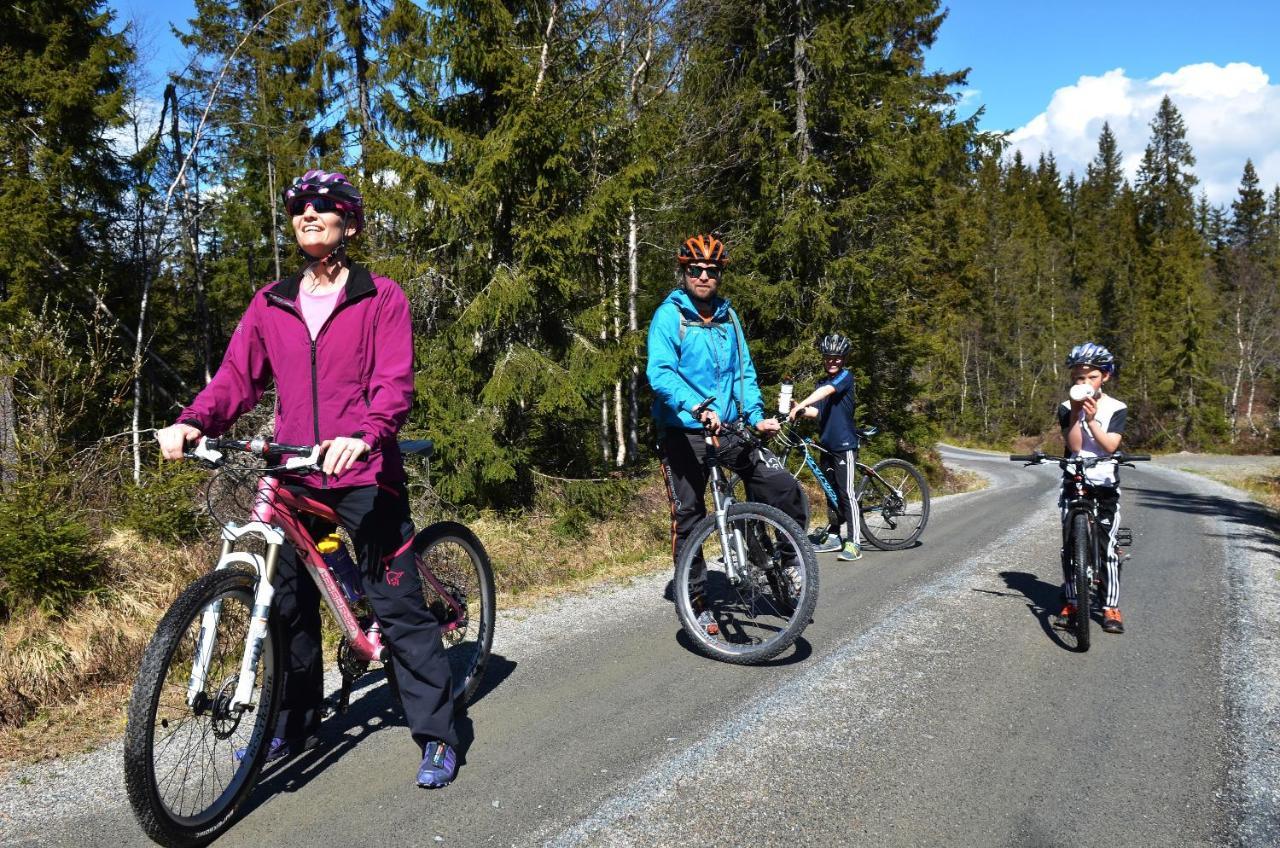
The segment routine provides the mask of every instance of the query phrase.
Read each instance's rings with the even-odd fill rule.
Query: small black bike
[[[1134,467],[1131,463],[1150,460],[1150,456],[1117,452],[1106,456],[1066,458],[1048,456],[1041,452],[1027,455],[1010,455],[1010,461],[1023,462],[1027,467],[1055,461],[1067,474],[1072,488],[1066,502],[1062,527],[1063,541],[1062,551],[1064,570],[1073,582],[1077,608],[1073,623],[1078,652],[1088,651],[1091,644],[1091,614],[1094,606],[1101,604],[1103,545],[1109,543],[1108,535],[1099,531],[1097,504],[1084,472],[1101,463],[1114,461],[1120,466]],[[1132,538],[1126,529],[1120,528],[1117,532],[1118,544],[1127,545]]]

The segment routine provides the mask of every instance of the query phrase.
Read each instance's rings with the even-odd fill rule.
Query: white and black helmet
[[[824,356],[838,356],[843,357],[847,355],[851,347],[851,342],[845,337],[837,333],[834,333],[823,336],[816,345],[819,352]]]
[[[1081,366],[1090,366],[1106,373],[1111,373],[1115,371],[1116,363],[1114,355],[1104,346],[1090,342],[1085,342],[1072,348],[1066,359],[1066,366],[1070,368]]]

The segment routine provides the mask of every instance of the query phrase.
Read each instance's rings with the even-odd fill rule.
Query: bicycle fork
[[[222,551],[215,571],[220,571],[240,562],[253,567],[258,577],[250,624],[246,635],[236,687],[229,706],[231,710],[245,711],[254,709],[253,693],[263,643],[268,632],[268,624],[274,593],[273,578],[280,548],[285,540],[282,531],[261,522],[253,522],[244,526],[228,525],[223,528]],[[203,611],[188,687],[187,704],[194,707],[208,681],[208,669],[216,644],[222,601],[218,599]],[[232,549],[235,542],[248,534],[257,534],[267,541],[267,556]]]

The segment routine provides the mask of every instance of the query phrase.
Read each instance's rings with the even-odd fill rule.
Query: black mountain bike
[[[1048,456],[1040,452],[1028,455],[1011,455],[1009,459],[1030,466],[1054,461],[1068,474],[1074,490],[1067,501],[1062,529],[1063,537],[1062,555],[1066,573],[1070,574],[1073,582],[1077,608],[1073,631],[1077,641],[1077,651],[1088,651],[1091,644],[1091,616],[1093,607],[1101,604],[1103,545],[1110,543],[1107,534],[1099,531],[1097,505],[1092,489],[1085,478],[1085,471],[1101,463],[1113,461],[1122,466],[1134,467],[1133,462],[1150,460],[1150,455],[1137,455],[1118,452],[1106,456],[1066,458]],[[1116,533],[1120,544],[1126,544],[1131,537],[1125,529],[1119,528]]]
[[[679,620],[687,636],[704,655],[735,664],[750,664],[768,661],[792,645],[810,621],[818,598],[818,567],[814,549],[801,528],[785,513],[770,505],[735,500],[721,473],[718,436],[704,429],[706,452],[704,462],[715,508],[695,526],[679,551],[675,570],[674,597]],[[733,433],[759,447],[759,440],[744,427],[722,423],[721,432]],[[692,411],[696,419],[715,399],[709,398]],[[698,621],[705,612],[711,621]]]

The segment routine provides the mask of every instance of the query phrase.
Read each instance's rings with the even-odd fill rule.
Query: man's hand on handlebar
[[[781,430],[781,423],[775,418],[763,418],[754,425],[756,430],[762,435],[767,436],[771,436],[777,433]]]
[[[719,434],[721,427],[721,422],[716,412],[708,407],[702,411],[699,417],[700,423],[713,434]]]
[[[162,455],[166,460],[179,460],[183,458],[187,443],[199,440],[202,435],[201,430],[183,423],[177,423],[155,431],[155,436],[159,444]]]

